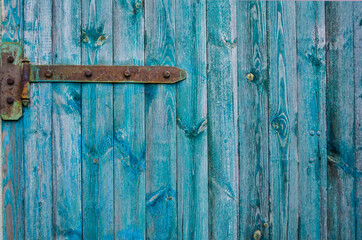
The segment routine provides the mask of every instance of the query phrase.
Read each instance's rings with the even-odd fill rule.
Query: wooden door
[[[20,42],[31,62],[41,64],[165,65],[181,67],[189,73],[187,79],[175,85],[50,83],[31,84],[30,104],[19,121],[1,121],[1,204],[0,219],[1,239],[361,239],[362,205],[361,157],[362,141],[361,29],[362,7],[361,2],[322,2],[207,0],[1,0],[1,42]]]

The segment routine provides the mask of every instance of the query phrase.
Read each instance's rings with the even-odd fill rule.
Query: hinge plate
[[[29,99],[29,83],[54,83],[58,82],[79,83],[130,83],[153,84],[171,84],[185,79],[187,74],[185,70],[170,66],[110,66],[70,65],[31,65],[27,59],[23,59],[23,51],[21,45],[17,43],[2,43],[0,47],[1,60],[0,73],[1,86],[0,107],[0,112],[2,120],[18,120],[22,115],[22,105],[27,106]]]

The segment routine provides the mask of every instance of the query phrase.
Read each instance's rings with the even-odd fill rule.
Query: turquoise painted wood
[[[269,119],[268,118],[268,80],[267,69],[268,65],[267,36],[267,3],[260,1],[240,1],[237,6],[238,52],[238,112],[239,124],[238,128],[239,132],[238,140],[239,144],[239,171],[240,181],[239,188],[240,193],[239,214],[239,219],[240,239],[251,239],[257,230],[261,231],[262,236],[268,236],[270,220],[269,217],[269,158],[268,151],[269,147],[268,140]],[[251,81],[246,80],[247,75],[251,73],[256,77]]]
[[[53,175],[52,148],[52,84],[37,84],[32,86],[30,95],[33,100],[32,101],[29,108],[25,109],[24,118],[29,120],[24,122],[24,173],[25,219],[24,239],[50,239],[53,235],[53,226],[48,222],[53,222],[53,185],[52,181]],[[52,1],[26,1],[24,3],[24,52],[31,62],[42,64],[52,64],[52,24],[48,23],[52,21]]]
[[[113,86],[110,84],[83,84],[81,90],[82,100],[81,98],[82,147],[82,179],[82,237],[85,239],[114,239],[114,196],[113,191],[114,187],[114,160],[113,147],[114,139],[113,130],[114,126],[113,121]],[[87,65],[94,65],[98,64],[109,65],[113,64],[112,1],[108,0],[95,1],[83,0],[81,5],[82,13],[82,64]]]
[[[145,166],[145,153],[146,149],[145,140],[145,87],[140,84],[122,84],[118,85],[114,85],[114,145],[115,150],[114,159],[114,182],[115,186],[114,190],[115,202],[115,239],[145,239],[146,233],[146,203]],[[114,13],[113,17],[114,33],[114,65],[144,65],[144,48],[145,44],[144,19],[144,6],[142,1],[130,1],[118,0],[114,2]]]
[[[296,31],[297,53],[298,103],[298,142],[299,174],[300,204],[303,208],[299,215],[299,223],[298,238],[303,239],[326,239],[327,235],[327,220],[326,216],[327,210],[326,202],[327,180],[326,124],[326,88],[325,35],[325,8],[323,2],[307,2],[309,3],[296,2],[296,17],[297,27]]]
[[[328,219],[329,239],[352,239],[356,237],[356,223],[355,156],[355,149],[354,110],[355,103],[354,86],[354,71],[353,36],[354,26],[353,15],[346,12],[354,12],[354,6],[352,2],[341,3],[337,2],[330,2],[326,4],[326,18],[333,18],[333,20],[326,22],[326,32],[328,43],[328,51],[326,52],[327,72],[327,119],[334,119],[327,122],[328,132],[328,149],[329,153],[328,180]]]
[[[176,146],[176,87],[173,85],[147,85],[145,88],[145,115],[146,137],[145,163],[146,169],[146,239],[177,239],[177,217]],[[145,5],[145,65],[175,65],[175,6],[174,1],[166,0],[160,1],[148,1]]]
[[[163,65],[177,66],[188,71],[187,79],[175,85],[44,83],[30,85],[31,102],[17,122],[0,121],[1,190],[0,195],[0,239],[293,239],[361,239],[362,205],[362,109],[361,58],[362,2],[247,1],[137,0],[0,0],[1,42],[19,42],[23,47],[24,53],[33,63],[50,64]]]
[[[174,7],[178,10],[175,15],[175,22],[176,64],[179,67],[186,70],[188,74],[187,81],[184,81],[177,85],[176,105],[177,119],[177,191],[178,195],[177,204],[177,223],[178,231],[177,235],[178,239],[208,239],[208,168],[207,135],[207,94],[206,55],[206,1],[204,0],[197,2],[190,0],[177,0]],[[188,21],[184,21],[189,18],[193,20]]]
[[[52,183],[53,185],[53,237],[60,239],[81,239],[83,234],[82,189],[82,98],[81,84],[71,84],[62,83],[53,85],[52,100],[52,143],[53,173]],[[53,10],[53,35],[53,64],[81,64],[81,11],[82,7],[80,1],[76,2],[69,0],[62,1],[54,1],[52,6]]]

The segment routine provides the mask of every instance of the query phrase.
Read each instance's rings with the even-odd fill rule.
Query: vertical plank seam
[[[355,62],[356,64],[355,57],[355,17],[354,19],[356,9],[353,7],[352,16],[352,45],[353,50],[352,54],[353,60],[353,80],[354,78],[353,93],[354,96],[353,101],[353,132],[353,142],[354,146],[353,147],[354,154],[353,179],[353,197],[354,213],[355,219],[354,217],[355,224],[354,222],[355,228],[355,239],[357,240],[358,234],[358,218],[357,207],[358,209],[357,200],[357,182],[358,178],[357,171],[357,151],[356,146],[357,148],[356,129],[357,131],[356,124],[356,83],[355,79],[356,67]],[[353,6],[354,6],[354,2],[352,2]]]

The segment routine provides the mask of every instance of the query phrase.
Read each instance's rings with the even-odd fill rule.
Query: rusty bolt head
[[[14,78],[8,78],[7,81],[8,85],[13,85],[15,81]]]
[[[10,63],[14,62],[15,59],[14,56],[10,55],[7,60],[8,60],[9,64]]]
[[[45,76],[49,78],[52,77],[53,74],[52,71],[48,70],[45,72]]]
[[[255,77],[256,76],[252,73],[249,73],[250,74],[247,74],[246,78],[248,79],[246,80],[253,81]]]
[[[93,159],[93,163],[96,164],[97,163],[97,159],[95,159],[97,158]]]
[[[10,97],[8,98],[7,99],[7,103],[9,104],[13,104],[14,103],[14,99]]]
[[[85,76],[87,77],[91,77],[92,75],[92,71],[88,69],[85,71]]]
[[[131,74],[132,73],[128,70],[127,69],[124,73],[125,78],[126,77],[129,77]]]
[[[169,78],[171,75],[169,71],[165,71],[163,76],[165,77],[163,78]]]

